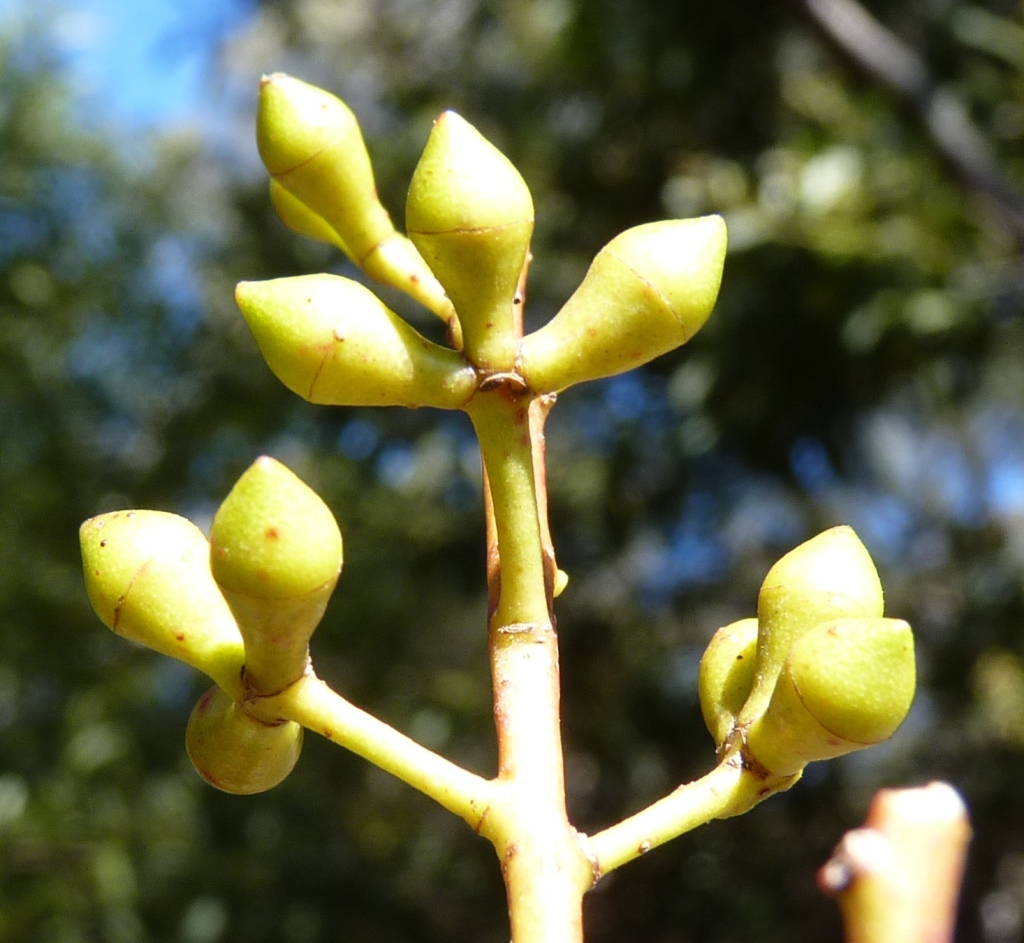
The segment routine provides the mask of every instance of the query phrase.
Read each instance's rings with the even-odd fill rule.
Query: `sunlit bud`
[[[795,642],[776,685],[766,712],[746,731],[748,753],[769,772],[782,776],[800,771],[806,763],[841,755],[885,741],[896,731],[910,709],[915,687],[914,643],[908,623],[884,618],[863,619],[849,618],[818,624]]]
[[[698,677],[698,692],[703,719],[718,748],[724,744],[734,729],[737,718],[750,693],[754,678],[757,635],[757,619],[747,618],[717,629],[701,659]]]
[[[825,531],[786,554],[771,568],[762,585],[758,600],[759,631],[757,653],[757,672],[752,693],[740,716],[741,723],[750,723],[766,708],[779,673],[795,641],[804,633],[820,623],[841,618],[877,618],[883,615],[883,593],[877,572],[867,550],[850,527],[840,526]]]
[[[271,198],[285,224],[310,237],[336,245],[373,278],[406,292],[448,322],[452,309],[439,284],[409,241],[397,232],[378,198],[371,163],[355,116],[341,100],[327,92],[279,72],[261,80],[257,118],[257,143],[260,154],[275,183],[294,198],[288,202],[273,188]]]
[[[392,405],[458,408],[468,402],[477,384],[476,373],[459,353],[426,340],[361,284],[338,276],[320,274],[255,282],[241,282],[236,289],[237,302],[269,367],[287,387],[312,403],[339,405]]]
[[[236,619],[245,643],[246,683],[261,694],[277,693],[302,676],[308,663],[308,641],[322,617],[342,567],[342,537],[333,515],[321,499],[291,471],[270,457],[261,457],[242,475],[216,513],[210,533],[210,568]]]
[[[335,246],[347,254],[349,253],[338,233],[321,217],[315,213],[276,180],[272,178],[269,185],[269,192],[272,204],[282,222],[295,232],[320,242]]]
[[[232,794],[247,795],[263,792],[281,783],[292,771],[300,755],[303,737],[303,727],[291,721],[268,725],[247,715],[239,704],[218,687],[213,686],[200,698],[190,716],[186,732],[186,749],[193,766],[202,778],[218,789]]]
[[[101,620],[117,634],[200,669],[230,691],[239,692],[243,652],[242,639],[231,612],[210,573],[208,542],[200,530],[186,519],[166,512],[138,510],[107,513],[86,521],[79,530],[86,586],[90,601]]]
[[[662,221],[635,227],[614,238],[596,256],[581,285],[555,317],[542,328],[523,339],[521,351],[522,372],[530,388],[538,393],[554,392],[584,381],[614,375],[634,368],[685,343],[701,328],[713,309],[721,279],[727,243],[726,225],[719,215],[695,219]]]
[[[533,229],[534,212],[531,195],[521,176],[508,159],[465,120],[450,110],[438,118],[411,181],[407,202],[406,222],[409,235],[452,301],[462,326],[466,356],[479,367],[492,370],[511,370],[518,340],[514,327],[513,303]]]

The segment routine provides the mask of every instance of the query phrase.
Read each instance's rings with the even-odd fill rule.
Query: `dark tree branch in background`
[[[1019,244],[1024,244],[1024,198],[1007,178],[985,137],[972,122],[965,106],[956,95],[938,86],[921,57],[870,15],[856,0],[800,0],[801,5],[819,30],[862,70],[900,94],[920,117],[937,149],[969,188],[987,198],[1011,230]]]

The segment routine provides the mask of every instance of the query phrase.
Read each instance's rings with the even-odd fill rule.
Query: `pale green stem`
[[[500,387],[490,392],[477,394],[467,410],[472,420],[479,440],[490,491],[491,506],[499,544],[501,590],[491,624],[504,626],[550,622],[545,588],[541,536],[534,476],[534,462],[529,422],[529,398],[508,392],[506,388]]]
[[[496,793],[495,785],[440,756],[347,701],[310,672],[279,694],[246,703],[250,712],[265,719],[282,718],[294,721],[361,756],[437,801],[440,805],[463,818],[478,832]]]
[[[748,769],[735,756],[720,764],[702,778],[679,787],[667,796],[638,813],[589,838],[589,848],[598,875],[602,875],[644,854],[651,849],[714,819],[730,817],[747,811],[769,795],[789,788],[800,776],[766,778],[760,774]]]
[[[559,708],[558,650],[545,583],[541,525],[539,520],[533,446],[529,418],[529,398],[500,387],[477,395],[469,410],[480,441],[489,487],[500,568],[497,599],[491,600],[490,643],[502,797],[490,813],[482,831],[493,841],[502,863],[508,896],[513,943],[582,943],[582,897],[593,881],[592,867],[566,814]]]

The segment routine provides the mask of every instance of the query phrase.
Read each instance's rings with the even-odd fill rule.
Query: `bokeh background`
[[[814,872],[879,787],[949,779],[967,798],[975,827],[958,939],[999,943],[1021,940],[1024,891],[1024,20],[1016,0],[729,0],[246,0],[79,4],[3,3],[0,19],[0,941],[7,943],[500,942],[508,937],[499,871],[489,846],[405,786],[312,735],[297,770],[280,788],[250,799],[217,794],[194,775],[182,750],[185,719],[206,683],[189,669],[118,640],[92,616],[82,587],[75,532],[86,516],[131,505],[176,511],[204,525],[239,473],[261,452],[278,456],[326,497],[346,534],[346,571],[313,647],[318,672],[354,701],[482,774],[495,768],[484,631],[483,545],[479,458],[465,417],[432,412],[314,408],[286,392],[262,363],[231,298],[235,281],[327,270],[356,275],[338,254],[291,234],[273,217],[251,135],[258,75],[281,69],[340,93],[362,120],[385,203],[400,222],[406,186],[435,114],[454,106],[514,159],[535,194],[537,226],[528,305],[530,324],[544,323],[572,291],[598,248],[627,225],[721,211],[732,233],[721,298],[708,327],[684,349],[632,374],[566,392],[550,420],[551,499],[556,548],[572,582],[559,604],[570,813],[580,829],[602,828],[713,764],[695,693],[698,657],[717,626],[753,612],[759,582],[778,555],[830,524],[851,523],[874,554],[887,589],[887,610],[916,628],[921,686],[913,712],[890,745],[809,769],[798,787],[740,818],[703,827],[609,876],[587,900],[588,940],[669,943],[841,939],[836,907],[814,889]],[[433,319],[388,296],[425,333]]]

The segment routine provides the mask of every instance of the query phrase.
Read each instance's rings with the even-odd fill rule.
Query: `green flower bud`
[[[426,340],[363,286],[339,276],[320,274],[255,282],[241,282],[236,289],[237,302],[269,367],[287,387],[312,403],[339,405],[394,405],[460,408],[470,399],[477,385],[476,373],[458,353]]]
[[[261,694],[277,693],[302,676],[308,663],[308,641],[322,617],[341,570],[343,554],[341,533],[331,512],[321,499],[292,472],[270,457],[261,457],[241,476],[215,515],[210,534],[210,568],[236,619],[244,640],[246,681]]]
[[[915,687],[914,643],[909,624],[899,620],[876,618],[849,618],[826,622],[814,627],[794,643],[765,713],[751,724],[746,736],[748,753],[772,774],[787,775],[800,771],[806,763],[838,756],[885,741],[896,731],[910,709]]]
[[[244,657],[242,639],[233,617],[210,572],[208,542],[200,530],[184,518],[169,513],[139,510],[107,513],[84,522],[79,532],[88,597],[99,617],[113,632],[198,668],[230,691],[241,692],[240,674]]]
[[[753,691],[741,714],[740,723],[749,724],[766,708],[780,671],[795,641],[804,633],[820,623],[841,618],[877,618],[883,615],[883,592],[876,569],[866,549],[850,526],[841,526],[827,530],[789,552],[772,567],[762,585],[758,600],[759,632],[757,654],[757,673]]]
[[[518,342],[513,305],[533,229],[534,211],[531,195],[521,176],[508,159],[465,120],[450,110],[438,117],[412,179],[407,199],[406,223],[409,236],[451,299],[462,326],[466,356],[478,367],[489,370],[512,370]]]
[[[358,123],[353,113],[341,100],[327,92],[283,74],[276,74],[262,78],[260,85],[257,118],[257,146],[264,164],[273,178],[338,232],[357,257],[369,252],[394,231],[387,213],[377,197],[372,167]]]
[[[261,80],[257,118],[257,144],[262,160],[276,183],[294,198],[289,202],[272,188],[271,197],[284,223],[301,233],[337,246],[372,278],[406,292],[444,320],[449,322],[453,312],[442,288],[409,241],[398,233],[378,198],[372,167],[358,123],[350,109],[337,96],[278,72]]]
[[[303,727],[290,721],[270,726],[247,715],[239,704],[218,687],[213,686],[200,698],[190,716],[186,732],[186,747],[189,758],[199,775],[211,785],[227,793],[249,795],[266,791],[281,783],[292,771],[300,755],[303,737]]]
[[[527,384],[537,393],[554,392],[584,381],[614,375],[637,367],[685,343],[700,329],[712,311],[719,289],[728,239],[724,221],[716,215],[696,219],[655,222],[633,228],[612,239],[596,256],[581,285],[555,317],[541,329],[524,338],[521,348],[521,369]]]
[[[754,618],[746,618],[718,629],[712,638],[700,662],[698,681],[699,700],[704,721],[718,748],[726,743],[733,731],[738,716],[750,693],[754,679],[758,621]]]
[[[276,180],[271,178],[269,189],[271,202],[282,222],[295,232],[317,241],[334,246],[350,255],[343,241],[336,231],[321,217],[315,213]]]

